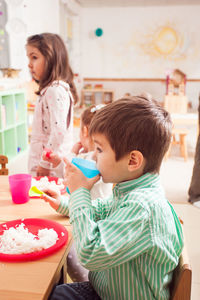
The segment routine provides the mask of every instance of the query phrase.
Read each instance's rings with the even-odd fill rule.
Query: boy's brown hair
[[[38,34],[30,36],[27,40],[27,45],[30,45],[38,49],[45,58],[45,68],[44,77],[39,83],[39,91],[35,94],[39,95],[42,89],[50,84],[55,80],[62,80],[68,83],[70,87],[75,103],[78,101],[78,97],[76,89],[73,81],[74,75],[70,66],[68,56],[67,50],[63,41],[59,35],[51,33],[41,33],[43,34]]]
[[[172,122],[169,113],[165,110],[154,100],[141,96],[132,96],[134,97],[120,99],[99,110],[92,120],[89,131],[90,135],[97,133],[105,135],[110,144],[111,147],[115,153],[116,161],[117,161],[127,154],[134,150],[137,150],[141,152],[146,160],[144,172],[158,173],[160,169],[161,163],[164,156],[169,147],[171,140]]]

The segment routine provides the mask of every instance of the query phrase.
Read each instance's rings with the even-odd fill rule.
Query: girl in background
[[[29,156],[28,165],[29,173],[33,176],[55,176],[60,177],[63,171],[58,168],[53,170],[51,165],[52,164],[42,159],[42,153],[46,147],[61,156],[65,154],[66,158],[73,144],[73,105],[77,102],[78,98],[75,86],[73,80],[74,75],[69,64],[67,50],[62,39],[61,39],[59,35],[50,33],[44,33],[31,36],[27,39],[26,49],[29,62],[28,66],[33,79],[39,84],[39,89],[37,92],[38,98],[36,103],[32,127],[32,131]]]

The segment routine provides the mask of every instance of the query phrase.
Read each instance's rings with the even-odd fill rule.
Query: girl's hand
[[[48,162],[52,163],[52,164],[54,168],[58,166],[60,164],[61,160],[61,159],[58,154],[57,154],[53,152],[54,151],[44,150],[42,154],[42,158],[44,161],[48,161]]]
[[[46,194],[42,194],[41,197],[42,199],[50,204],[50,206],[56,210],[57,210],[61,202],[61,195],[56,191],[48,189],[49,190],[44,190],[42,191]]]
[[[83,149],[83,146],[81,142],[79,141],[80,142],[75,143],[72,148],[71,151],[72,152],[76,154],[77,155],[78,155],[81,149],[82,147]]]
[[[50,170],[48,169],[46,169],[40,166],[38,166],[36,172],[36,176],[49,176],[50,174]]]
[[[100,176],[98,175],[92,178],[88,178],[84,176],[80,169],[79,169],[68,161],[65,157],[64,160],[64,161],[66,165],[66,170],[64,178],[64,183],[68,188],[70,192],[71,193],[78,189],[82,187],[87,189],[90,190],[93,186],[100,178]]]

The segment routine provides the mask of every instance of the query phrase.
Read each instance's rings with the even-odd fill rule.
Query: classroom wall
[[[82,13],[81,35],[82,49],[82,65],[84,77],[112,77],[163,78],[169,69],[179,68],[191,78],[200,78],[200,70],[199,66],[200,56],[200,34],[199,36],[200,20],[199,16],[200,10],[200,5],[196,6],[169,6],[135,7],[113,8],[83,8]],[[100,37],[95,36],[94,32],[97,27],[102,28],[104,34]]]
[[[6,26],[6,30],[9,35],[10,68],[22,69],[21,76],[26,78],[27,74],[27,61],[25,49],[26,40],[29,35],[40,33],[45,31],[49,32],[60,33],[59,12],[59,0],[39,0],[29,1],[31,0],[12,1],[6,0],[8,11],[8,21]]]
[[[8,13],[9,21],[18,19],[23,23],[18,23],[14,31],[10,30],[10,67],[22,69],[20,76],[27,79],[28,74],[25,47],[26,39],[29,35],[46,31],[58,33],[64,38],[69,51],[70,61],[74,72],[79,74],[83,78],[87,77],[96,78],[165,78],[167,71],[174,68],[179,68],[186,73],[188,78],[200,78],[200,36],[198,30],[200,26],[200,6],[168,6],[109,8],[81,8],[72,0],[30,0],[12,1],[6,0],[8,4]],[[158,100],[163,101],[166,85],[162,82],[129,81],[117,82],[103,82],[104,87],[114,89],[117,99],[125,93],[137,94],[144,90],[153,94]],[[193,109],[197,109],[200,82],[187,82],[186,91],[189,99],[192,103]],[[66,38],[67,18],[72,22],[72,40]],[[95,36],[95,30],[99,27],[103,29],[103,35],[99,37]],[[16,7],[10,3],[19,3]]]
[[[27,37],[34,34],[45,32],[50,32],[57,33],[61,35],[67,47],[69,53],[71,65],[72,65],[74,72],[80,72],[80,26],[79,22],[80,6],[73,1],[75,0],[16,0],[18,1],[2,0],[7,3],[8,13],[8,21],[6,29],[9,33],[10,68],[21,69],[20,77],[26,80],[28,76],[27,61],[25,50],[25,46]],[[72,26],[71,30],[73,34],[73,40],[69,35],[69,25],[71,21]]]
[[[86,8],[82,9],[81,25],[81,68],[83,77],[98,78],[165,78],[167,72],[174,68],[178,68],[187,74],[187,78],[200,79],[200,37],[199,33],[200,23],[199,12],[200,14],[200,5],[195,6],[189,5],[187,6],[167,6],[108,8]],[[101,82],[106,87],[115,89],[115,93],[117,98],[128,92],[135,94],[143,90],[150,92],[162,102],[165,91],[165,84],[160,82],[110,82]],[[193,103],[193,108],[197,109],[200,82],[188,82],[186,89],[189,100]],[[100,37],[96,37],[94,32],[98,27],[102,28],[104,34]]]

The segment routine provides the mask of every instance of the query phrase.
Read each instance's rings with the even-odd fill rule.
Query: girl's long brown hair
[[[39,82],[39,90],[35,93],[39,95],[42,89],[47,86],[51,84],[54,80],[62,80],[68,83],[74,99],[74,103],[76,104],[78,100],[78,97],[75,85],[73,79],[74,79],[74,75],[70,66],[68,56],[67,50],[63,41],[59,35],[51,33],[43,33],[41,34],[33,35],[27,38],[27,45],[30,45],[38,49],[45,58],[45,66],[44,77]]]

